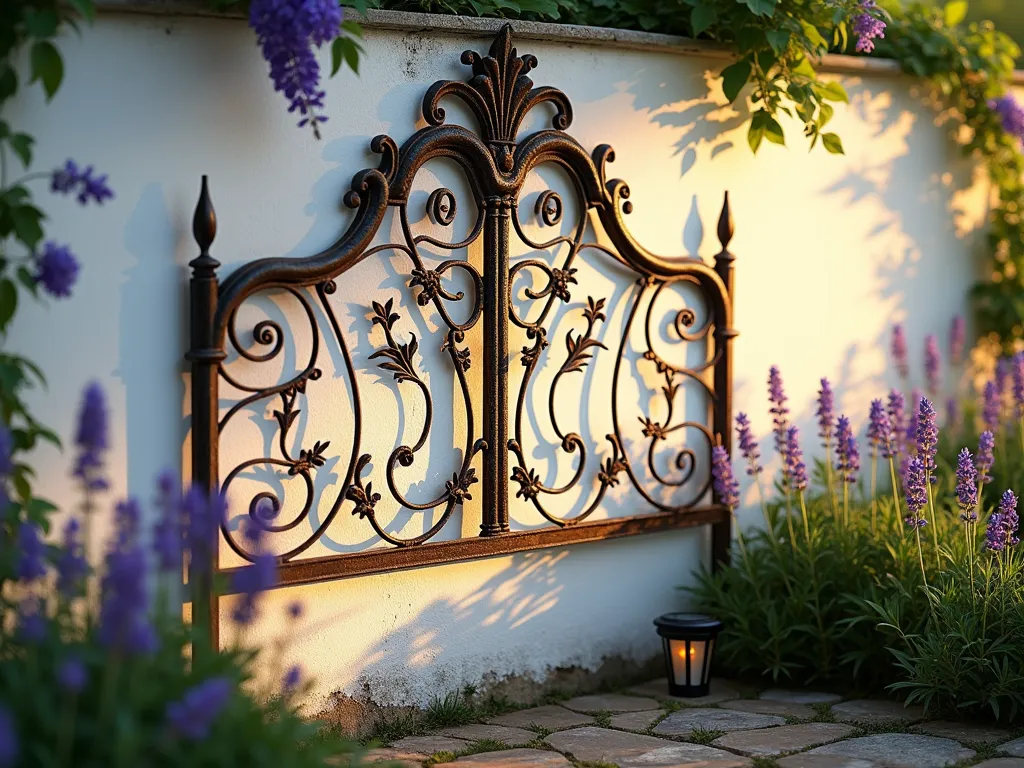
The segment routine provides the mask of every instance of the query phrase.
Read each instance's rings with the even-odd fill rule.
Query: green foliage
[[[709,745],[714,741],[725,734],[725,731],[697,727],[690,732],[688,740],[695,743],[705,745]]]

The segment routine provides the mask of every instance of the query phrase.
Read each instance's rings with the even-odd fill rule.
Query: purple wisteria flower
[[[187,691],[180,701],[171,702],[166,708],[166,720],[169,727],[173,732],[190,741],[201,741],[208,736],[214,722],[230,700],[233,688],[232,682],[227,677],[215,677],[198,684]]]
[[[822,378],[820,382],[821,388],[818,394],[817,411],[819,430],[818,435],[823,439],[823,445],[829,445],[834,427],[834,395],[829,382],[827,378]]]
[[[14,717],[6,704],[0,704],[0,765],[4,768],[14,765],[19,753],[19,741]]]
[[[65,692],[76,694],[83,690],[87,682],[87,671],[85,665],[78,659],[73,657],[63,660],[57,667],[56,675],[58,683]]]
[[[712,449],[712,464],[711,469],[714,491],[721,503],[732,509],[739,505],[739,486],[733,474],[731,458],[723,446],[715,445]]]
[[[1012,359],[1011,368],[1013,383],[1013,397],[1016,405],[1019,418],[1024,418],[1024,352],[1017,352]]]
[[[936,411],[930,400],[922,397],[919,407],[916,437],[917,454],[921,457],[925,469],[929,474],[930,482],[934,483],[938,480],[933,474],[936,468],[935,458],[937,451],[938,439],[937,416]]]
[[[900,375],[901,379],[906,380],[909,376],[909,368],[907,343],[903,329],[901,325],[897,324],[893,326],[891,340],[891,350],[893,361]]]
[[[1018,501],[1012,491],[1007,490],[1001,498],[997,511],[990,516],[986,532],[986,548],[991,551],[996,552],[1002,551],[1008,547],[1016,546],[1019,542],[1016,533],[1019,522],[1017,510]]]
[[[996,381],[990,380],[985,384],[983,392],[982,419],[986,429],[994,433],[998,431],[1001,411],[1001,402],[1000,391]]]
[[[855,483],[857,474],[860,468],[860,462],[859,451],[856,440],[853,434],[849,419],[844,415],[839,417],[837,424],[836,438],[837,448],[837,463],[836,467],[843,480],[848,483]]]
[[[741,412],[736,415],[736,426],[740,450],[747,462],[746,474],[753,476],[761,472],[762,468],[759,463],[760,457],[759,445],[753,436],[749,420],[745,413]]]
[[[907,431],[905,398],[899,390],[892,389],[888,395],[887,404],[887,410],[893,437],[893,448],[898,455],[904,453],[905,442]]]
[[[775,437],[776,451],[784,458],[787,440],[788,415],[789,411],[785,404],[788,399],[785,393],[780,372],[778,366],[771,366],[768,379],[769,401],[773,404],[770,409],[773,419],[773,429]]]
[[[979,437],[979,445],[976,460],[976,464],[979,475],[979,482],[984,483],[991,482],[993,478],[988,474],[994,464],[994,446],[995,442],[993,433],[990,431],[984,431]]]
[[[883,38],[886,27],[885,21],[871,14],[878,9],[875,0],[861,0],[858,10],[858,14],[853,21],[853,32],[858,38],[856,45],[856,51],[862,53],[869,53],[873,51],[875,46],[874,39]]]
[[[791,490],[802,491],[808,487],[808,475],[806,466],[803,460],[803,454],[799,442],[799,432],[798,427],[792,426],[787,429],[784,459],[783,474],[787,485]]]
[[[988,106],[999,116],[1004,131],[1020,139],[1024,139],[1024,110],[1012,95],[1006,95],[988,102]]]
[[[920,456],[911,456],[906,463],[903,475],[904,492],[910,514],[905,519],[906,525],[917,528],[923,527],[927,522],[922,513],[927,503],[927,492],[928,472],[923,461]]]
[[[270,74],[276,90],[282,92],[289,101],[289,112],[298,111],[302,117],[299,127],[311,124],[316,138],[320,138],[318,125],[328,119],[323,113],[325,92],[320,89],[320,71],[314,50],[337,36],[342,20],[342,11],[337,0],[253,0],[250,4],[249,24],[255,31],[264,57],[270,65]]]
[[[934,400],[937,397],[941,386],[941,358],[938,341],[936,335],[928,335],[925,340],[925,354],[924,361],[928,392]]]
[[[956,471],[956,484],[957,504],[961,511],[960,518],[963,522],[975,522],[977,518],[978,490],[976,484],[977,472],[972,455],[968,448],[963,448],[959,454]]]
[[[17,542],[17,578],[23,582],[30,583],[46,576],[46,547],[35,524],[24,521],[19,524]]]
[[[81,526],[77,518],[70,518],[66,523],[63,534],[63,545],[56,563],[58,578],[57,586],[60,593],[65,597],[69,598],[78,595],[89,568],[85,555],[84,546],[79,537]]]
[[[108,449],[108,422],[106,400],[102,389],[98,383],[92,382],[85,390],[81,407],[75,441],[80,450],[73,474],[83,481],[88,490],[101,490],[107,488],[107,482],[100,474],[103,464],[103,453]]]
[[[73,160],[68,159],[65,165],[54,170],[51,176],[51,191],[55,193],[66,194],[77,192],[77,199],[80,204],[85,205],[91,200],[101,205],[105,200],[114,198],[114,193],[107,184],[107,175],[93,176],[94,170],[91,164],[82,171]]]
[[[949,340],[949,347],[950,361],[953,366],[960,366],[964,361],[964,355],[966,340],[966,326],[964,317],[961,315],[956,315],[952,320],[950,329]]]
[[[34,279],[47,293],[56,298],[65,298],[70,296],[73,287],[77,280],[80,269],[79,263],[68,246],[61,246],[52,241],[47,241],[43,246],[42,251],[34,255],[35,270]]]
[[[289,668],[284,677],[282,683],[283,690],[286,694],[294,692],[298,687],[301,681],[301,669],[299,665],[294,665]]]
[[[895,448],[890,420],[881,400],[877,399],[872,401],[870,408],[869,423],[867,434],[872,446],[873,455],[881,455],[884,459],[892,458],[895,454]]]
[[[13,455],[14,445],[13,440],[13,436],[8,427],[0,423],[0,480],[10,475],[14,471]]]

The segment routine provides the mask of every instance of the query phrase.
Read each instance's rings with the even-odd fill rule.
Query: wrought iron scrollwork
[[[684,525],[690,520],[715,521],[718,550],[729,523],[721,508],[707,501],[708,479],[695,477],[700,457],[718,437],[728,443],[731,378],[732,225],[727,200],[718,231],[722,249],[713,266],[693,257],[665,258],[647,251],[631,236],[622,218],[632,210],[626,183],[606,176],[615,153],[604,144],[589,154],[566,132],[574,117],[568,97],[555,87],[535,87],[529,75],[539,64],[534,56],[517,54],[510,25],[504,25],[485,56],[468,50],[461,61],[472,69],[470,80],[440,80],[427,90],[421,106],[426,125],[400,145],[387,135],[374,137],[370,148],[381,156],[377,167],[356,173],[344,200],[356,213],[346,232],[331,246],[313,257],[263,259],[243,265],[218,287],[212,257],[212,208],[204,188],[195,234],[203,253],[193,264],[193,472],[212,488],[218,483],[219,434],[241,410],[273,400],[274,448],[229,470],[219,486],[226,492],[242,474],[265,468],[273,490],[262,489],[249,500],[248,518],[273,535],[301,529],[298,542],[278,554],[285,582],[298,583],[345,571],[363,555],[340,554],[317,558],[314,570],[300,556],[324,536],[343,508],[352,512],[346,524],[366,527],[392,548],[427,553],[401,556],[403,566]],[[356,367],[330,298],[338,291],[338,278],[364,260],[387,251],[407,261],[407,294],[439,330],[441,354],[455,381],[466,434],[431,499],[418,500],[402,489],[409,469],[421,464],[435,415],[429,380],[423,373],[422,345],[430,340],[407,332],[394,295],[369,301],[373,366],[392,378],[399,397],[422,400],[414,440],[376,458],[363,447],[363,409]],[[275,293],[297,303],[311,332],[310,353],[296,373],[271,386],[258,386],[226,370],[226,349],[253,367],[282,360],[290,342],[284,326],[270,316],[255,323],[244,343],[238,309],[254,296]],[[337,456],[338,440],[297,441],[295,424],[320,382],[321,332],[340,349],[354,414],[350,455]],[[556,406],[558,394],[575,375],[596,376],[593,364],[607,356],[615,357],[608,401],[613,429],[598,447],[570,428]],[[410,191],[422,165],[435,157],[452,160],[464,171],[472,200],[459,201],[451,188],[437,187],[426,200],[426,216],[434,226],[451,233],[460,210],[476,217],[466,236],[413,233],[408,210]],[[544,365],[551,365],[546,417],[562,455],[571,455],[572,476],[560,485],[544,483],[542,469],[529,463],[523,425],[532,392]],[[660,379],[659,415],[620,413],[619,383],[636,339],[644,339],[636,368],[649,367]],[[582,269],[590,255],[630,270],[636,282],[621,321],[607,298],[585,295]],[[703,311],[687,306],[670,314],[667,327],[676,343],[710,349],[705,361],[691,366],[657,348],[654,329],[665,319],[656,307],[667,289],[687,285],[703,299]],[[540,226],[557,230],[549,239],[534,239],[520,219],[519,202],[529,175],[546,163],[562,169],[570,180],[572,194],[545,189],[532,205]],[[482,500],[481,538],[429,544],[465,502]],[[595,519],[610,488],[631,484],[648,508],[615,522]],[[378,520],[384,499],[411,514],[440,511],[418,536],[405,537]],[[518,498],[552,524],[537,536],[510,531],[510,507]],[[708,398],[708,419],[687,420],[677,415],[681,387],[694,381]],[[464,101],[478,122],[479,131],[446,124],[442,101],[450,96]],[[475,403],[467,373],[477,364],[467,339],[472,332],[482,337],[483,404]],[[522,138],[518,134],[528,112],[541,104],[553,108],[551,127]],[[390,207],[402,231],[396,242],[371,245]],[[315,477],[329,462],[338,479],[322,490],[330,507],[320,516]],[[241,395],[218,419],[218,383],[221,379]],[[575,491],[577,514],[550,510],[544,502]],[[241,559],[254,556],[226,525],[222,537]],[[595,214],[611,245],[584,240]],[[625,432],[639,418],[644,467],[634,466],[639,448]],[[300,504],[285,505],[282,490],[291,480],[300,483]],[[511,260],[513,236],[536,254]],[[482,268],[456,254],[464,249],[482,249]],[[526,336],[511,374],[509,344]],[[562,342],[553,344],[554,323],[571,322]],[[379,566],[351,566],[365,572],[391,568],[384,559]],[[465,279],[460,290],[451,285],[457,271]],[[679,437],[696,432],[701,446]],[[435,250],[451,255],[437,264]]]

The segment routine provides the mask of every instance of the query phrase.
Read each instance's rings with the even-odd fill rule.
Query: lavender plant
[[[102,389],[87,388],[77,430],[79,453],[75,471],[83,494],[82,512],[68,514],[59,542],[45,543],[42,528],[15,505],[0,503],[6,530],[15,531],[0,541],[0,644],[0,766],[264,766],[268,768],[318,768],[331,759],[353,759],[354,748],[300,717],[295,706],[306,688],[299,669],[282,670],[274,689],[254,692],[252,674],[257,663],[274,670],[274,662],[245,647],[212,648],[206,633],[186,621],[163,587],[180,577],[183,559],[201,552],[226,514],[224,499],[194,490],[182,494],[172,475],[161,476],[155,498],[160,520],[150,544],[142,540],[140,503],[133,498],[116,503],[113,537],[105,545],[97,573],[89,569],[90,532],[106,487],[103,458],[110,442]],[[274,557],[263,557],[236,572],[234,590],[241,595],[233,619],[243,626],[253,621],[260,609],[260,596],[277,582]],[[8,449],[0,453],[0,496],[6,493],[13,464]],[[7,431],[0,428],[0,448],[12,445]],[[260,529],[255,522],[249,527],[258,539]],[[293,621],[302,613],[290,608]]]

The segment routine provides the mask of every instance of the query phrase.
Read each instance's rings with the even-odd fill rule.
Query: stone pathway
[[[389,761],[404,768],[417,768],[445,763],[476,768],[876,768],[1024,768],[1024,736],[993,726],[938,720],[926,721],[923,710],[886,700],[845,700],[830,692],[771,689],[759,693],[730,682],[714,681],[710,695],[695,700],[669,697],[665,680],[656,680],[620,693],[580,696],[560,703],[511,712],[482,723],[443,728],[432,734],[409,736],[369,753],[367,762]]]

